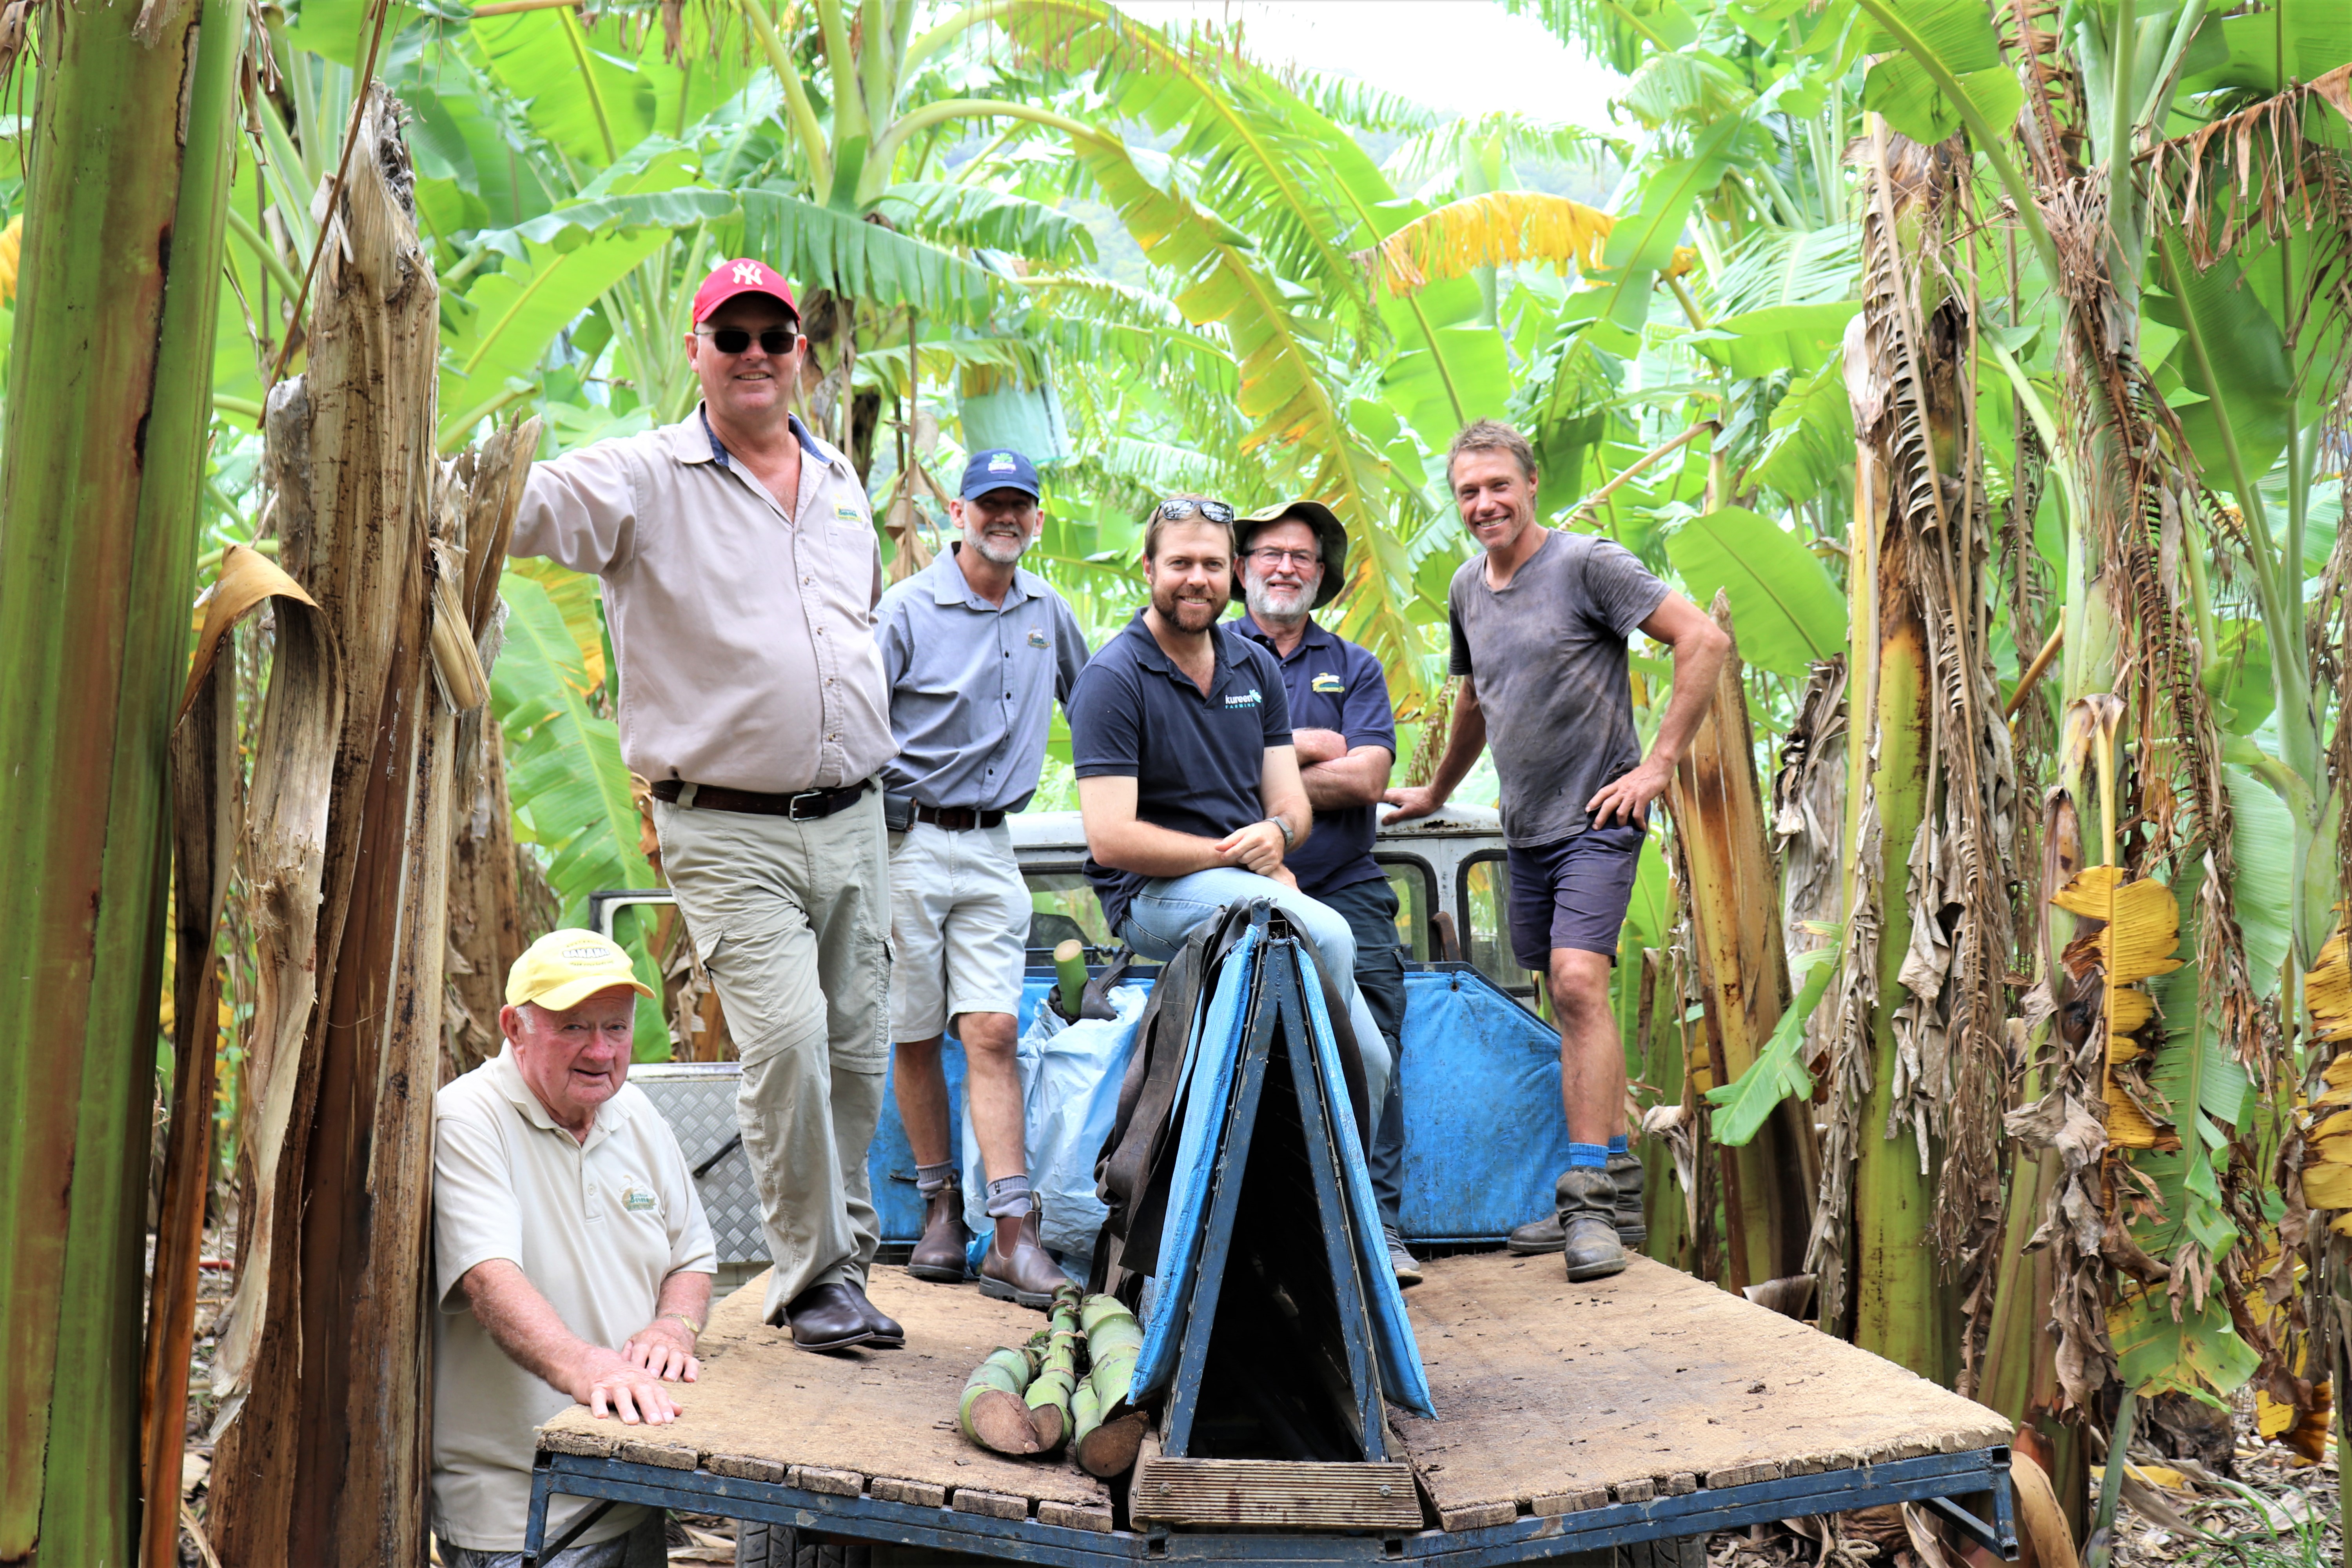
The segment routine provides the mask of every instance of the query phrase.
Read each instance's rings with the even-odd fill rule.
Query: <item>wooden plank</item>
[[[805,1490],[852,1498],[861,1496],[865,1489],[864,1477],[859,1472],[814,1466],[796,1465],[790,1468],[790,1484]]]
[[[731,1478],[782,1485],[788,1480],[788,1467],[774,1461],[757,1458],[727,1454],[712,1454],[707,1458],[704,1467],[715,1474]]]
[[[607,1458],[613,1454],[619,1441],[610,1431],[584,1430],[551,1425],[539,1429],[538,1447],[548,1451],[593,1458]]]
[[[1612,1279],[1570,1285],[1554,1258],[1517,1258],[1500,1252],[1451,1257],[1424,1264],[1424,1282],[1406,1296],[1440,1419],[1433,1422],[1397,1413],[1393,1424],[1433,1510],[1441,1516],[1504,1500],[1568,1513],[1598,1492],[1630,1503],[1733,1482],[1715,1477],[1813,1474],[1914,1454],[1962,1452],[2007,1443],[2011,1428],[2000,1415],[1808,1326],[1641,1257]]]
[[[952,1496],[951,1508],[956,1511],[1007,1520],[1023,1520],[1028,1516],[1028,1500],[1023,1497],[966,1488],[957,1488]]]
[[[976,1288],[919,1283],[897,1268],[874,1268],[866,1290],[877,1307],[904,1325],[908,1343],[901,1350],[816,1354],[794,1348],[786,1329],[762,1321],[766,1277],[757,1278],[717,1305],[702,1340],[702,1372],[698,1382],[667,1385],[684,1413],[660,1441],[703,1454],[781,1467],[755,1479],[787,1479],[797,1470],[809,1489],[842,1496],[852,1477],[874,1497],[940,1508],[958,1490],[1015,1498],[1026,1518],[1034,1502],[1050,1500],[1080,1508],[1110,1506],[1108,1487],[1069,1465],[994,1455],[970,1443],[955,1429],[954,1417],[965,1376],[997,1344],[1019,1344],[1042,1321],[1038,1314],[981,1296]],[[542,1445],[559,1451],[609,1455],[623,1428],[573,1405],[542,1427]],[[879,1487],[887,1476],[899,1495],[892,1498]]]
[[[1419,1531],[1423,1521],[1411,1466],[1399,1461],[1321,1463],[1155,1456],[1138,1464],[1130,1510],[1139,1520],[1186,1525],[1379,1532]],[[1503,1518],[1516,1515],[1516,1506],[1505,1501]]]
[[[1763,1461],[1746,1465],[1730,1467],[1708,1472],[1704,1479],[1705,1484],[1710,1490],[1780,1479],[1783,1467],[1771,1461]]]
[[[1546,1495],[1531,1500],[1530,1511],[1538,1517],[1557,1517],[1607,1507],[1611,1500],[1609,1489],[1603,1486],[1570,1492]]]
[[[624,1461],[673,1469],[690,1470],[698,1468],[699,1456],[695,1448],[673,1444],[625,1439],[618,1443],[614,1457]]]
[[[1037,1518],[1041,1523],[1109,1534],[1113,1529],[1113,1513],[1109,1505],[1082,1506],[1047,1500],[1037,1504]]]
[[[1460,1531],[1507,1523],[1517,1516],[1517,1505],[1510,1501],[1499,1501],[1440,1510],[1441,1527],[1449,1531]]]

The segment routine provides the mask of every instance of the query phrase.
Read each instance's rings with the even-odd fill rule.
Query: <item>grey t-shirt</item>
[[[1661,605],[1670,590],[1624,548],[1603,537],[1549,531],[1543,543],[1499,592],[1488,586],[1483,552],[1459,567],[1450,587],[1451,674],[1474,676],[1500,784],[1500,810],[1507,845],[1522,847],[1553,844],[1583,832],[1590,825],[1585,804],[1605,784],[1640,763],[1627,668],[1627,638]]]

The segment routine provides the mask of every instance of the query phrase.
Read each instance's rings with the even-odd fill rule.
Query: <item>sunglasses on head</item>
[[[1219,500],[1182,498],[1161,502],[1155,510],[1155,516],[1165,521],[1182,521],[1197,513],[1213,523],[1229,525],[1234,521],[1235,514],[1232,506]]]
[[[730,355],[740,354],[748,350],[754,334],[745,329],[731,327],[710,329],[707,334],[718,352]],[[796,344],[799,334],[796,328],[772,328],[761,331],[757,336],[762,350],[770,355],[780,356],[791,351]]]

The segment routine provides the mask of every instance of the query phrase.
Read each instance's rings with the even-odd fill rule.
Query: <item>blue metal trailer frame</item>
[[[1435,1529],[1403,1534],[1215,1533],[1160,1529],[1105,1532],[887,1500],[822,1493],[785,1485],[615,1459],[541,1452],[535,1470],[522,1568],[561,1551],[616,1503],[688,1510],[860,1540],[1072,1568],[1112,1568],[1161,1563],[1287,1565],[1419,1563],[1433,1568],[1500,1568],[1639,1542],[1695,1535],[1777,1520],[1904,1502],[1927,1503],[2005,1562],[2017,1556],[2007,1447],[1932,1455],[1624,1503],[1555,1516],[1524,1515],[1491,1527],[1454,1531]],[[553,1542],[544,1535],[549,1500],[554,1495],[603,1500]],[[1990,1493],[1989,1518],[1963,1506],[1958,1500]]]

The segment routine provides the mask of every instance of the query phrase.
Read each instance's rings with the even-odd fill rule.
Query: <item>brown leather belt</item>
[[[992,828],[1002,824],[1006,815],[1003,811],[970,808],[940,808],[917,804],[913,809],[914,820],[953,831],[967,831],[976,828]]]
[[[675,778],[655,781],[650,789],[656,798],[690,807],[784,817],[797,822],[827,817],[856,803],[871,785],[870,780],[845,786],[786,794],[770,794],[694,784]]]

